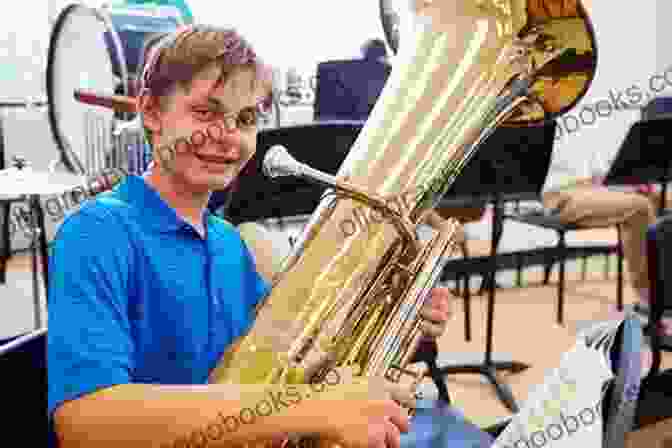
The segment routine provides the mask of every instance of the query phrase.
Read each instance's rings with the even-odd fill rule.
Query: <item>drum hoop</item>
[[[62,130],[58,124],[58,119],[54,99],[55,88],[54,84],[55,78],[55,59],[57,46],[66,21],[72,13],[84,11],[102,22],[106,30],[110,34],[119,63],[122,77],[121,82],[124,96],[129,94],[128,76],[127,65],[120,37],[114,28],[109,14],[100,8],[92,8],[80,3],[72,3],[65,7],[58,15],[50,35],[46,72],[46,86],[48,105],[48,118],[53,137],[61,155],[61,161],[69,172],[77,174],[87,174],[82,162],[73,150]]]
[[[399,36],[394,31],[394,24],[392,19],[396,13],[390,11],[393,11],[392,0],[379,0],[378,10],[379,8],[379,16],[385,37],[386,40],[393,54],[397,54],[399,47]]]

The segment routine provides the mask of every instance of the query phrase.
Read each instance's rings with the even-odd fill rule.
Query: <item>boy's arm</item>
[[[300,391],[281,386],[255,386],[245,387],[221,385],[169,386],[146,384],[124,384],[103,389],[62,404],[53,416],[61,448],[81,447],[114,448],[121,446],[127,448],[228,447],[241,446],[250,441],[275,441],[277,446],[289,433],[308,434],[328,434],[332,432],[323,411],[320,419],[320,403],[307,401],[297,402],[297,395]]]
[[[336,443],[345,448],[399,448],[399,433],[410,431],[407,412],[392,400],[385,381],[352,381],[352,377],[340,384],[329,381],[317,386],[297,385],[228,385],[168,386],[141,384],[129,384],[110,387],[62,404],[57,410],[54,417],[62,448],[85,447],[108,448],[144,448],[148,447],[167,448],[190,447],[206,448],[279,447],[288,436],[316,437],[321,440]]]

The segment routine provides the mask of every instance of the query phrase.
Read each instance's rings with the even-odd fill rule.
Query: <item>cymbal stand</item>
[[[30,229],[32,238],[31,244],[32,260],[32,280],[33,290],[35,329],[38,330],[44,326],[43,321],[40,297],[38,258],[41,260],[41,267],[45,293],[45,303],[48,291],[48,247],[46,237],[46,228],[45,224],[44,213],[40,203],[40,195],[29,195],[28,200],[30,209],[31,223]]]
[[[48,287],[48,248],[46,236],[46,229],[44,213],[40,201],[41,195],[37,194],[28,194],[21,197],[26,198],[29,205],[30,215],[29,231],[31,238],[32,285],[34,305],[34,317],[35,329],[38,330],[44,327],[40,297],[38,258],[41,259],[41,267],[44,284],[45,294],[45,304],[46,300]],[[27,167],[31,164],[22,157],[14,156],[12,165],[20,170]]]

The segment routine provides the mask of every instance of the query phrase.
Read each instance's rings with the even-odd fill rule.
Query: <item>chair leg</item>
[[[522,255],[517,253],[516,258],[517,265],[516,274],[516,286],[520,288],[521,286],[522,288]]]
[[[451,404],[451,400],[447,386],[445,381],[446,381],[438,366],[435,358],[430,361],[426,363],[428,368],[429,372],[428,372],[434,383],[437,388],[438,392],[439,399],[443,401],[447,404]]]
[[[554,264],[555,264],[555,255],[552,255],[550,258],[545,256],[544,272],[544,276],[543,285],[548,285],[550,280],[550,276],[552,272]]]
[[[565,272],[566,247],[565,234],[564,232],[559,232],[558,250],[557,252],[560,258],[559,263],[558,297],[557,310],[557,321],[559,325],[564,325],[564,306]]]
[[[544,278],[543,283],[544,285],[548,285],[553,266],[553,262],[550,262],[544,266]]]
[[[623,261],[624,255],[623,251],[622,236],[621,226],[619,225],[617,226],[618,236],[617,252],[618,262],[617,287],[617,307],[618,311],[623,311]]]
[[[465,281],[463,298],[464,302],[465,333],[465,340],[469,342],[471,339],[471,318],[470,285],[469,276],[465,275],[464,281]]]
[[[462,296],[461,289],[461,280],[462,276],[461,274],[457,274],[455,278],[455,285],[454,294],[457,296]]]
[[[426,376],[429,376],[433,381],[438,391],[439,399],[448,404],[452,403],[450,397],[444,374],[442,373],[437,364],[438,350],[438,346],[435,340],[423,340],[420,343],[412,362],[422,361],[427,365],[428,369]]]
[[[469,273],[464,273],[463,276],[464,282],[464,286],[461,294],[463,298],[464,308],[464,318],[465,320],[464,324],[465,328],[465,341],[471,341],[471,322],[470,281],[470,277]],[[467,241],[466,240],[462,242],[461,241],[460,246],[463,256],[465,259],[470,257]],[[459,282],[460,276],[458,276],[458,286]]]

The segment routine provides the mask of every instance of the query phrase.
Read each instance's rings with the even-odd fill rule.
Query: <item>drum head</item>
[[[78,102],[74,97],[75,88],[108,93],[121,90],[122,95],[128,92],[126,65],[119,37],[111,26],[111,22],[104,12],[78,4],[73,4],[62,10],[51,32],[47,66],[47,93],[49,105],[49,120],[53,136],[60,151],[63,164],[72,172],[79,174],[89,174],[108,167],[106,154],[112,149],[111,132],[114,121],[114,111]],[[119,50],[113,56],[109,50],[110,42]],[[121,79],[113,73],[115,66],[122,71]]]

